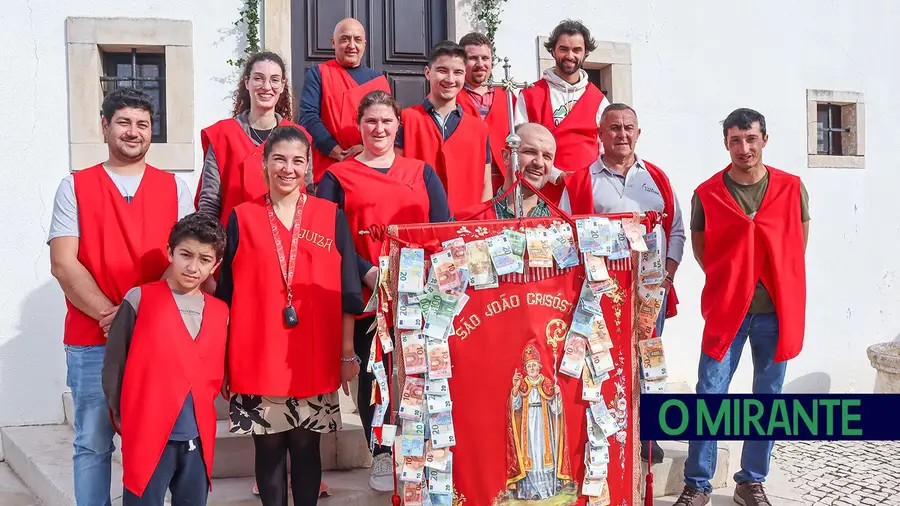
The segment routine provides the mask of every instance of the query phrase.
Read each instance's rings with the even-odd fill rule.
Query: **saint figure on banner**
[[[541,500],[553,497],[571,482],[571,473],[565,437],[565,428],[563,402],[559,386],[542,373],[543,366],[539,352],[533,344],[529,344],[524,350],[522,359],[525,375],[517,368],[512,379],[512,389],[509,400],[509,418],[507,434],[507,485],[512,497],[522,500]]]

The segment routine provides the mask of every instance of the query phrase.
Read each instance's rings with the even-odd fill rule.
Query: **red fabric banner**
[[[467,289],[468,301],[453,321],[453,334],[449,339],[452,374],[449,383],[456,445],[452,447],[453,506],[588,504],[581,490],[586,468],[585,459],[589,402],[582,400],[582,380],[560,372],[566,338],[585,278],[584,264],[569,268],[528,268],[527,263],[523,274],[500,275],[498,288]],[[600,388],[610,413],[616,418],[619,430],[609,441],[608,488],[611,505],[639,504],[640,470],[637,424],[640,359],[637,353],[636,310],[638,302],[636,283],[638,253],[632,252],[630,258],[606,263],[616,290],[601,297],[601,308],[614,345],[610,351],[615,366]],[[469,242],[495,236],[508,228],[523,233],[529,228],[564,223],[559,217],[387,226],[391,267],[392,312],[397,312],[397,284],[401,248],[425,248],[425,259],[442,249],[441,242],[460,237]],[[400,389],[405,379],[399,341],[395,349]],[[618,219],[622,215],[595,215]]]

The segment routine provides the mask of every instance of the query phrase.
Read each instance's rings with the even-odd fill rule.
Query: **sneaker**
[[[685,486],[680,496],[672,506],[703,506],[709,504],[711,500],[709,493],[690,486]]]
[[[773,506],[766,495],[762,483],[754,482],[737,484],[733,498],[736,503],[742,506]]]
[[[658,464],[662,462],[665,458],[665,454],[663,450],[657,441],[653,441],[652,444],[651,456],[652,458],[653,464]],[[640,454],[642,462],[648,462],[647,457],[648,457],[647,452],[648,453],[647,445],[648,441],[641,441],[640,450]]]
[[[390,492],[394,490],[394,466],[392,454],[388,453],[383,453],[375,456],[370,472],[369,483],[370,487],[375,490],[381,492]]]
[[[259,496],[260,494],[259,492],[258,485],[255,481],[252,490],[252,494],[255,496]]]
[[[321,480],[320,485],[319,498],[331,497],[331,493],[328,487],[323,480],[322,482]]]

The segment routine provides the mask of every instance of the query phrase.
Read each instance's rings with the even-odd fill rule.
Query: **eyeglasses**
[[[268,79],[264,76],[260,75],[252,75],[249,80],[251,87],[256,88],[260,88],[264,87],[267,81],[270,83],[272,88],[278,88],[284,83],[283,79],[279,76],[273,76]]]

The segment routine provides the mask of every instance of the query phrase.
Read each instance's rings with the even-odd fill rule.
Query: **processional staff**
[[[502,88],[506,91],[506,95],[508,107],[508,119],[510,132],[506,139],[506,145],[511,153],[511,167],[506,170],[512,170],[512,175],[518,179],[520,173],[517,153],[521,140],[515,133],[513,101],[513,93],[518,89],[524,89],[534,85],[528,82],[518,83],[510,76],[510,66],[508,57],[503,59],[504,63],[504,78],[500,83],[493,81],[493,76],[485,85],[494,88]],[[522,184],[517,184],[515,190],[515,212],[517,219],[524,216],[523,203]]]

